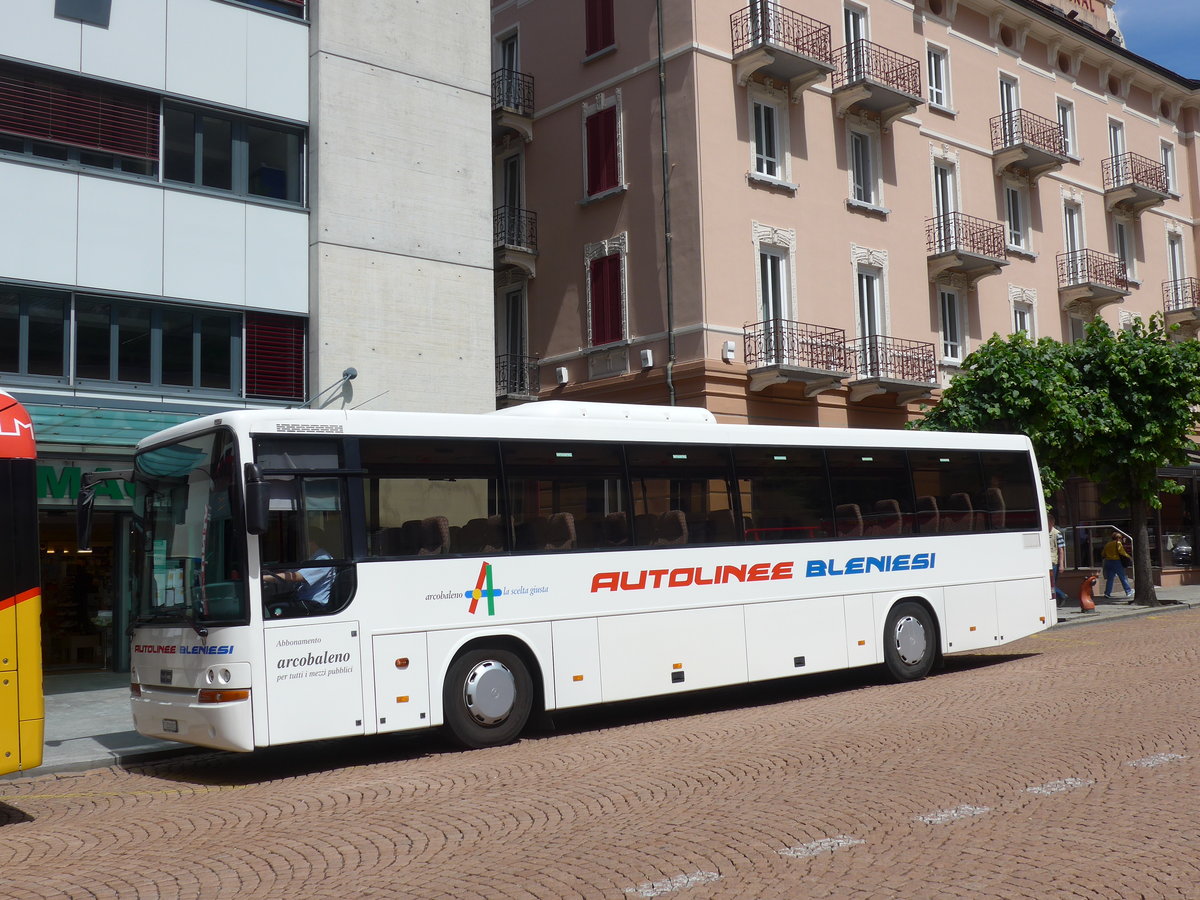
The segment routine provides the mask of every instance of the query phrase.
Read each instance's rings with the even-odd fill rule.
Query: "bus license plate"
[[[179,733],[179,725],[177,720],[173,719],[162,719],[162,729],[164,733]]]

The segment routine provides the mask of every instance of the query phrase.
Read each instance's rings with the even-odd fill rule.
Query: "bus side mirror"
[[[253,463],[246,463],[244,468],[245,472],[245,505],[247,532],[254,535],[264,534],[268,531],[269,517],[270,484],[263,480],[257,465]]]
[[[91,550],[90,540],[92,527],[92,514],[95,501],[95,483],[101,479],[95,477],[93,473],[84,473],[81,480],[81,487],[78,493],[76,503],[76,534],[78,550]]]

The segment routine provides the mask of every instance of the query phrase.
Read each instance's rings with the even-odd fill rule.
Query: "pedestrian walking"
[[[1133,590],[1129,583],[1125,573],[1125,567],[1126,563],[1132,564],[1132,560],[1124,546],[1121,532],[1114,530],[1112,534],[1112,538],[1104,547],[1102,552],[1103,570],[1106,581],[1104,598],[1111,599],[1111,594],[1114,578],[1118,576],[1128,598],[1133,598]]]
[[[1059,574],[1065,563],[1065,537],[1056,526],[1055,515],[1048,513],[1050,561],[1050,572],[1052,592],[1057,606],[1063,606],[1070,602],[1070,596],[1058,586],[1057,581]]]

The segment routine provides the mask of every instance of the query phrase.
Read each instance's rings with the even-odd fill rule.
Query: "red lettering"
[[[677,569],[671,570],[668,583],[669,587],[678,587],[692,585],[695,573],[694,570],[690,569]]]
[[[753,581],[761,581],[770,579],[770,564],[766,563],[762,563],[751,566],[749,571],[748,580]]]
[[[618,579],[619,573],[613,572],[608,573],[599,573],[594,576],[592,581],[591,592],[597,592],[603,589],[615,591],[618,589]]]
[[[669,574],[669,570],[649,570],[648,574],[654,578],[653,587],[657,588],[661,587],[662,577]]]
[[[621,582],[620,586],[622,590],[640,590],[645,588],[646,584],[646,573],[644,570],[640,573],[640,580],[635,584],[629,580],[629,573],[625,572],[621,573]]]
[[[698,567],[695,571],[695,584],[700,585],[709,585],[714,583],[714,579],[704,580],[702,577],[702,568]]]
[[[732,575],[740,582],[746,581],[746,566],[732,566],[726,565],[721,567],[721,583],[726,583]]]
[[[793,563],[789,561],[775,564],[771,572],[771,580],[784,580],[791,579],[793,574]]]

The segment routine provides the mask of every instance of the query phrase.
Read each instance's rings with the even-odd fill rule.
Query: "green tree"
[[[1085,327],[1085,339],[1066,345],[1047,338],[1032,343],[1023,333],[1004,338],[994,336],[966,359],[937,406],[913,426],[923,429],[1027,434],[1037,452],[1047,493],[1059,488],[1067,475],[1081,475],[1097,483],[1104,501],[1115,501],[1129,508],[1134,532],[1135,593],[1143,603],[1157,603],[1153,582],[1147,525],[1148,511],[1161,505],[1157,495],[1165,488],[1156,471],[1163,466],[1184,465],[1200,420],[1200,345],[1195,341],[1173,341],[1158,313],[1148,323],[1136,318],[1130,328],[1116,333],[1099,317]]]

